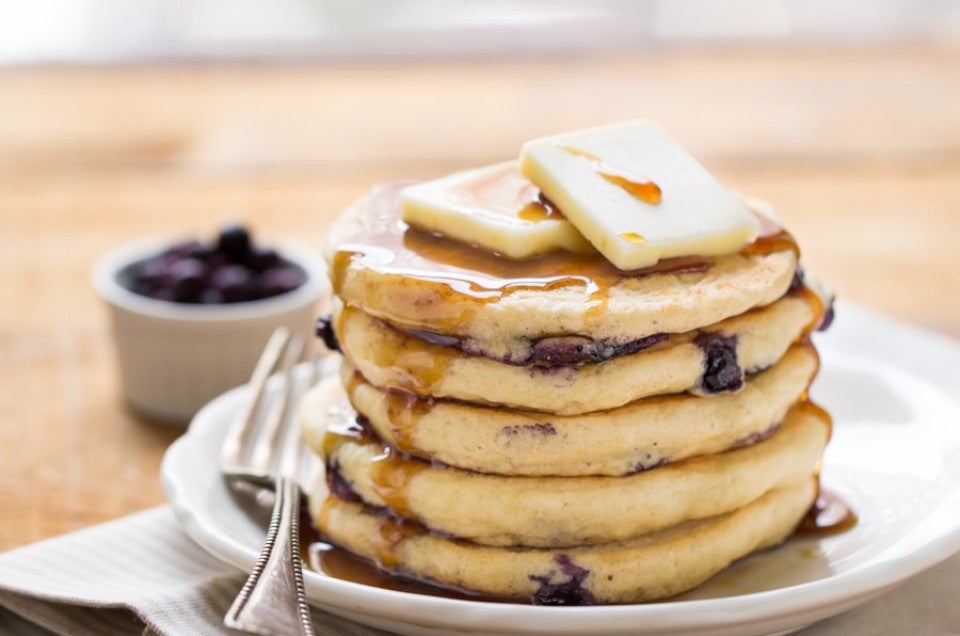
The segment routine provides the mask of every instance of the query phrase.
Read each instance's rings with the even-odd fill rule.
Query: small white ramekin
[[[120,281],[123,272],[134,263],[159,253],[176,240],[151,239],[124,245],[103,256],[93,268],[92,281],[95,291],[108,304],[119,365],[123,396],[127,404],[135,411],[157,421],[174,424],[186,424],[203,405],[224,391],[247,382],[255,364],[272,331],[279,326],[285,326],[295,333],[310,334],[317,303],[327,290],[326,269],[321,258],[310,249],[288,242],[275,246],[282,257],[302,269],[306,275],[306,282],[296,290],[268,299],[221,305],[198,305],[167,302],[139,295],[125,288]]]

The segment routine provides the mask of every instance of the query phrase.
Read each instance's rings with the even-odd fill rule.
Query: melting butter
[[[690,255],[709,256],[733,253],[755,240],[760,224],[744,203],[722,185],[682,147],[649,122],[634,120],[607,126],[582,130],[538,139],[524,145],[520,158],[520,171],[552,201],[591,244],[619,269],[628,270],[650,266],[665,258]]]
[[[412,226],[488,250],[513,259],[523,259],[554,251],[586,252],[594,250],[574,226],[569,223],[550,202],[543,199],[538,188],[519,173],[515,160],[459,173],[439,179],[406,187],[401,195],[403,220]]]

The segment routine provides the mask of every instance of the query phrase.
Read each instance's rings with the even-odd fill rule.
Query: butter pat
[[[735,252],[755,239],[759,230],[759,223],[746,206],[679,145],[648,121],[635,120],[617,124],[567,133],[534,140],[525,144],[520,155],[520,171],[563,211],[564,215],[597,250],[619,269],[628,270],[651,266],[664,258],[689,255],[717,255]]]
[[[519,173],[515,160],[491,166],[457,173],[440,179],[409,186],[401,194],[403,220],[414,227],[433,232],[515,259],[521,259],[556,250],[581,252],[594,250],[577,229],[549,204],[539,199],[539,189]]]

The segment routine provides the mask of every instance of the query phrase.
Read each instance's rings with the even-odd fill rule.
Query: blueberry
[[[743,385],[745,375],[738,364],[737,355],[737,337],[711,333],[704,333],[696,338],[696,343],[703,351],[705,355],[705,368],[700,387],[707,393],[716,393],[739,390]]]
[[[144,296],[151,296],[153,291],[155,287],[144,283],[135,281],[127,288],[136,294]]]
[[[211,274],[220,267],[231,264],[231,263],[227,257],[219,252],[214,251],[207,257],[206,261],[208,269]]]
[[[257,297],[264,298],[271,297],[291,291],[301,286],[304,281],[304,275],[300,270],[293,267],[281,267],[272,269],[266,271],[258,277],[257,283],[258,289]]]
[[[280,264],[280,257],[274,249],[267,248],[252,247],[247,259],[246,263],[249,268],[257,272],[263,272]]]
[[[781,423],[777,422],[763,431],[755,431],[745,436],[735,440],[731,448],[736,449],[741,448],[755,444],[768,438],[774,434],[778,429]]]
[[[152,291],[149,295],[152,298],[158,300],[171,302],[175,300],[175,298],[173,290],[169,288],[160,288]]]
[[[242,262],[246,260],[250,253],[251,249],[250,235],[247,229],[239,225],[230,225],[221,230],[217,240],[217,251],[229,257],[236,262]]]
[[[359,496],[355,493],[351,484],[343,475],[338,464],[334,464],[327,467],[326,476],[328,490],[341,500],[348,502],[360,502]]]
[[[541,339],[533,343],[529,355],[524,363],[542,367],[553,368],[588,363],[598,363],[616,356],[632,354],[653,346],[669,338],[667,333],[657,333],[624,343],[616,343],[609,341],[597,341],[581,336],[552,336]]]
[[[199,303],[211,305],[221,304],[225,302],[223,294],[218,289],[208,288],[201,292],[199,299]]]
[[[163,300],[187,303],[218,304],[246,301],[278,295],[300,287],[305,282],[305,274],[299,269],[286,263],[275,250],[254,246],[247,228],[236,224],[222,228],[213,247],[194,239],[178,242],[157,255],[132,266],[124,273],[125,286],[136,293]]]
[[[430,331],[418,330],[405,330],[405,333],[432,344],[458,348],[462,347],[463,343],[459,337],[442,334]]]
[[[186,258],[173,262],[169,267],[170,284],[172,289],[175,302],[196,302],[204,287],[206,276],[206,265],[200,260],[193,258]]]
[[[670,334],[659,332],[622,344],[613,345],[611,353],[607,357],[626,355],[632,354],[654,346],[668,339]]]
[[[531,348],[530,355],[531,363],[541,366],[551,367],[566,366],[586,362],[595,362],[599,361],[596,344],[593,340],[582,336],[554,336],[538,340]]]
[[[643,459],[639,461],[634,465],[633,472],[636,473],[654,469],[667,464],[670,461],[665,457],[660,457],[654,460],[652,454],[647,453]]]
[[[149,288],[163,286],[169,284],[169,265],[164,258],[154,258],[141,262],[134,270],[134,282],[137,286]]]
[[[558,566],[561,574],[566,578],[558,582],[557,570],[552,570],[545,575],[527,575],[530,580],[540,583],[539,587],[531,599],[534,605],[558,606],[563,605],[595,605],[595,599],[591,591],[582,586],[590,571],[573,563],[567,555],[559,554],[554,556],[554,561]]]
[[[315,324],[315,333],[323,342],[329,351],[341,352],[340,345],[333,327],[332,318],[330,315],[319,316]]]
[[[788,293],[798,291],[805,286],[805,276],[803,268],[798,265],[795,270],[794,276],[788,289]]]
[[[247,300],[252,278],[248,270],[240,265],[225,265],[212,272],[210,279],[210,288],[220,293],[224,302],[230,303]]]
[[[196,239],[188,239],[175,244],[167,249],[163,255],[177,259],[188,257],[197,258],[203,258],[208,254],[209,249]]]

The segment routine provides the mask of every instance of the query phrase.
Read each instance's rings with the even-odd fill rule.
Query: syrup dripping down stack
[[[325,539],[391,573],[478,595],[544,604],[630,603],[663,598],[693,588],[735,560],[789,538],[817,498],[820,458],[830,435],[830,417],[806,397],[820,364],[809,334],[826,323],[824,302],[805,285],[797,245],[788,233],[765,219],[760,238],[737,253],[723,256],[671,258],[643,270],[619,271],[597,253],[552,253],[519,262],[407,226],[400,219],[400,183],[379,187],[348,210],[334,228],[328,258],[337,301],[324,338],[343,352],[342,372],[310,393],[302,409],[305,439],[326,462],[326,482],[310,499],[310,514]],[[520,194],[523,215],[539,204],[544,219],[555,212],[533,194]]]

